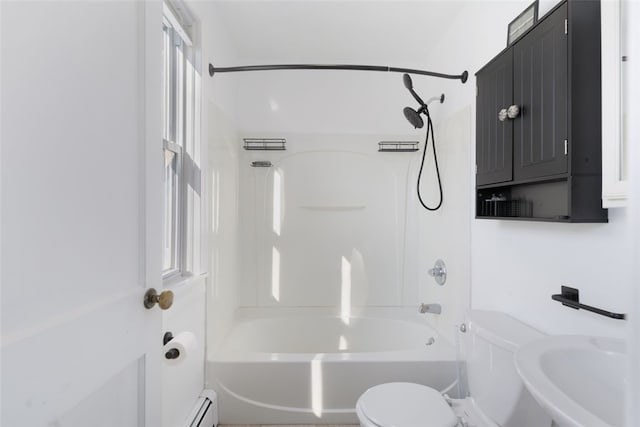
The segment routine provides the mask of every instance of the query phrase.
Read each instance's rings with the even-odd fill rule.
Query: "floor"
[[[218,427],[360,427],[357,425],[261,425],[229,425],[219,424]]]

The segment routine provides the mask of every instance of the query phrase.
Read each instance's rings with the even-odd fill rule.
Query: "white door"
[[[2,387],[1,426],[72,426],[93,427],[160,426],[161,315],[158,306],[148,310],[142,305],[146,288],[161,287],[161,235],[160,219],[162,166],[161,123],[162,8],[160,2],[111,1],[63,2],[2,1],[0,5],[1,51],[1,253]]]

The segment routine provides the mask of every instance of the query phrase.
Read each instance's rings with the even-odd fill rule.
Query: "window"
[[[163,139],[164,160],[163,199],[163,252],[162,257],[163,279],[172,278],[189,272],[193,267],[186,254],[190,251],[188,230],[194,230],[189,218],[194,216],[193,207],[193,188],[200,188],[194,182],[194,170],[198,170],[196,157],[197,147],[199,100],[199,77],[194,64],[195,57],[190,37],[170,6],[165,3],[163,22]]]
[[[602,80],[602,193],[603,207],[608,208],[623,207],[628,205],[628,197],[629,187],[628,180],[630,163],[628,154],[629,106],[628,86],[630,77],[628,73],[629,37],[630,20],[628,0],[615,0],[601,3]]]

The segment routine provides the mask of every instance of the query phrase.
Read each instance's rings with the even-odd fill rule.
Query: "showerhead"
[[[420,115],[422,109],[417,111],[409,107],[405,107],[403,111],[405,117],[411,124],[415,129],[424,127],[424,122]]]

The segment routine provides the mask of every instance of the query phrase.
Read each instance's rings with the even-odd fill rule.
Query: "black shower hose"
[[[436,211],[442,206],[443,200],[443,194],[441,178],[438,163],[435,144],[435,139],[433,131],[433,125],[428,111],[425,106],[427,120],[428,118],[424,150],[417,180],[417,193],[419,201],[424,208],[429,211]],[[420,183],[425,161],[426,154],[429,140],[429,134],[431,134],[432,145],[435,167],[438,182],[440,202],[434,207],[430,207],[426,205],[422,198],[420,190]]]

